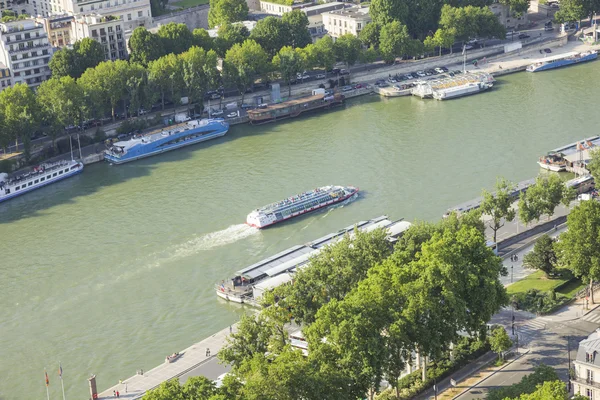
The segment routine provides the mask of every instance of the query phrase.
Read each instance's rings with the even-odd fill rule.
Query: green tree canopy
[[[381,29],[379,51],[386,62],[391,63],[398,57],[407,53],[408,44],[411,39],[406,26],[401,24],[398,20],[384,25]]]
[[[594,149],[590,151],[590,159],[587,165],[587,169],[591,172],[590,173],[593,177],[595,182],[600,182],[600,149]]]
[[[555,244],[560,265],[565,267],[572,271],[574,275],[584,281],[589,280],[591,285],[594,280],[600,280],[600,203],[593,201],[584,201],[572,210],[567,217],[568,230],[562,233],[559,238],[559,241]]]
[[[172,101],[175,102],[180,90],[182,86],[182,66],[181,59],[174,54],[171,53],[149,63],[148,70],[148,77],[150,86],[159,92],[163,110],[166,96],[170,95]]]
[[[543,271],[547,276],[553,272],[557,264],[557,256],[554,249],[554,239],[547,235],[542,235],[536,242],[533,250],[524,256],[523,261],[523,265],[527,268],[535,269]]]
[[[49,63],[49,67],[52,73],[52,76],[56,78],[67,76],[75,77],[75,78],[79,77],[77,70],[77,66],[76,55],[74,51],[66,47],[64,47],[55,51]]]
[[[210,0],[210,6],[208,18],[209,27],[212,28],[227,23],[231,23],[245,20],[247,18],[249,10],[248,6],[245,0]]]
[[[273,58],[272,62],[274,70],[279,71],[282,77],[288,86],[288,96],[291,96],[291,82],[296,80],[296,75],[304,70],[306,64],[300,52],[297,51],[289,46],[283,46]]]
[[[512,221],[515,217],[515,211],[512,206],[515,200],[511,195],[515,185],[503,178],[499,178],[496,183],[496,190],[493,194],[485,190],[483,191],[481,207],[482,213],[490,217],[488,225],[493,232],[493,241],[497,243],[497,231],[504,226],[505,221]]]
[[[196,28],[193,32],[193,45],[202,48],[206,51],[213,49],[214,45],[214,41],[212,37],[210,37],[208,31],[202,28]]]
[[[235,44],[241,44],[250,36],[250,32],[248,30],[243,24],[235,23],[227,23],[220,26],[218,30],[218,37],[213,41],[215,49],[221,56],[225,56],[226,52]]]
[[[488,393],[487,400],[494,400],[517,399],[522,395],[532,393],[536,391],[539,385],[545,382],[551,382],[559,380],[559,377],[555,370],[551,367],[543,364],[540,364],[535,367],[534,372],[523,377],[519,383],[493,390]]]
[[[282,22],[287,26],[288,33],[287,44],[293,48],[304,47],[313,42],[309,30],[308,31],[309,22],[307,15],[300,10],[293,10],[293,11],[285,13],[282,18]]]
[[[559,380],[553,381],[547,381],[541,384],[538,384],[535,391],[529,394],[522,394],[519,398],[514,400],[566,400],[570,398],[566,385],[563,381]]]
[[[364,46],[369,47],[374,46],[372,47],[378,48],[379,44],[381,28],[380,24],[375,22],[371,22],[362,29],[359,34],[359,38]]]
[[[282,20],[273,16],[270,16],[257,22],[256,26],[251,33],[250,38],[258,43],[267,53],[272,58],[283,46],[287,45],[290,38],[289,26]]]
[[[104,50],[103,46],[98,42],[90,38],[85,38],[74,43],[73,49],[63,48],[57,51],[50,60],[49,66],[52,72],[53,77],[59,78],[65,76],[70,76],[74,78],[79,78],[88,68],[92,68],[96,66],[105,59]]]
[[[202,110],[202,103],[204,94],[209,88],[215,86],[218,74],[217,65],[217,54],[212,50],[207,52],[201,48],[194,46],[185,52],[179,55],[182,66],[183,81],[185,89],[191,103],[193,103]]]
[[[226,80],[236,85],[242,97],[242,103],[245,92],[254,82],[258,77],[267,73],[269,69],[268,57],[266,51],[256,42],[250,39],[241,44],[236,44],[227,51],[224,61],[224,74]]]
[[[339,37],[334,43],[334,50],[337,60],[344,62],[350,66],[355,64],[359,59],[362,47],[360,39],[355,36],[351,34],[346,34]]]
[[[39,124],[41,115],[39,107],[34,94],[27,84],[23,83],[17,83],[12,87],[8,87],[0,92],[0,115],[2,115],[2,128],[5,136],[18,143],[19,139],[23,141],[25,159],[28,160],[30,156],[30,135]]]
[[[335,49],[333,39],[329,36],[325,36],[315,42],[313,49],[314,54],[312,57],[315,61],[315,66],[321,67],[327,70],[331,70],[335,64]]]
[[[518,205],[519,211],[519,218],[525,224],[535,220],[539,220],[542,215],[552,216],[557,206],[561,203],[567,207],[576,196],[576,194],[572,188],[568,188],[558,175],[554,174],[537,176],[535,184],[529,187],[527,191],[521,194]]]
[[[505,38],[505,28],[501,25],[496,16],[488,7],[476,7],[472,6],[460,7],[453,7],[447,4],[442,7],[439,23],[440,27],[451,32],[455,32],[456,39],[463,40],[470,38],[494,36],[501,38]]]
[[[441,56],[443,48],[450,48],[451,50],[456,38],[455,29],[448,29],[438,28],[433,36],[427,36],[424,42],[424,47],[429,51],[433,51],[435,47],[439,47],[439,55]]]
[[[172,22],[161,26],[158,31],[157,35],[163,43],[163,47],[166,51],[168,53],[180,54],[187,50],[192,46],[193,38],[192,34],[185,24]]]
[[[507,351],[512,346],[512,342],[509,337],[504,327],[498,326],[492,332],[488,339],[490,344],[491,350],[498,354],[499,358],[501,357],[503,352]]]
[[[165,54],[164,41],[157,35],[150,32],[145,27],[137,27],[133,32],[129,40],[128,44],[130,51],[130,58],[131,62],[138,63],[146,67],[147,67],[150,61],[153,61],[161,57]]]
[[[372,0],[370,4],[369,12],[374,23],[376,23],[382,26],[389,23],[396,21],[403,23],[410,17],[410,13],[409,2],[406,0]]]

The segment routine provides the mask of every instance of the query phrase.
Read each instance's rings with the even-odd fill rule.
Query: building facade
[[[589,335],[588,338],[580,342],[576,358],[573,362],[575,376],[571,381],[574,393],[593,399],[600,399],[600,328]]]
[[[73,35],[75,41],[85,38],[90,38],[99,42],[103,45],[105,53],[105,60],[127,59],[128,55],[125,36],[124,21],[118,17],[104,16],[95,13],[94,15],[79,15],[75,17],[73,27]]]
[[[35,21],[43,25],[48,37],[50,44],[54,47],[71,46],[74,42],[72,34],[74,19],[73,15],[64,14],[60,15],[56,15],[48,17],[37,17]]]
[[[352,7],[350,8],[322,13],[323,23],[325,28],[330,36],[335,39],[345,34],[349,33],[358,36],[362,30],[371,20],[368,7]]]
[[[25,83],[32,87],[38,86],[41,82],[50,78],[51,73],[48,64],[51,58],[53,51],[43,26],[32,19],[27,19],[4,23],[0,23],[0,60],[4,68],[9,68],[8,75],[3,77],[6,81],[10,80],[9,87],[17,83]],[[11,74],[13,78],[8,78]]]
[[[285,13],[302,7],[302,4],[296,4],[288,5],[273,3],[266,1],[260,0],[260,10],[265,13],[273,15],[281,16]]]
[[[528,17],[527,12],[520,16],[516,16],[511,10],[509,6],[501,3],[500,4],[499,0],[494,0],[494,3],[489,6],[490,10],[497,16],[499,21],[505,28],[509,29],[517,29],[520,27],[526,26],[528,23]]]

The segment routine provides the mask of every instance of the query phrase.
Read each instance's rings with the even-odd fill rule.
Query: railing
[[[586,379],[576,378],[572,380],[574,381],[574,382],[585,385],[590,386],[597,388],[600,388],[600,382],[597,382],[592,379]]]
[[[47,48],[51,47],[49,43],[45,43],[47,44],[42,44],[31,46],[27,46],[23,48],[13,49],[15,50],[9,50],[10,55],[11,54],[17,54],[30,51],[40,49]],[[50,56],[50,54],[39,54],[35,56],[31,56],[31,58],[35,57],[46,56]]]

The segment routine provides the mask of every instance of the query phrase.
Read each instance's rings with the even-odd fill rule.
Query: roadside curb
[[[454,400],[458,398],[464,394],[488,379],[494,375],[498,372],[501,371],[530,352],[530,349],[527,349],[526,351],[522,353],[517,357],[516,357],[502,366],[502,367],[496,370],[490,374],[464,390],[457,395],[452,398],[452,400]],[[490,363],[481,366],[483,368],[490,364],[491,362],[490,360]]]

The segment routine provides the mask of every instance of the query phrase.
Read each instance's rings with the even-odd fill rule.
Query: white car
[[[472,39],[470,39],[467,43],[467,44],[474,45],[478,43],[478,39],[474,38]]]
[[[388,82],[391,83],[397,83],[396,79],[392,78],[388,78]]]
[[[211,116],[216,117],[221,116],[225,113],[221,110],[213,110],[215,111],[211,111]]]
[[[229,374],[228,372],[223,374],[222,374],[219,376],[217,378],[214,382],[217,389],[221,387],[223,384],[223,382],[224,378]]]
[[[435,68],[435,71],[440,74],[444,73],[445,71],[441,68],[437,67],[439,68]]]
[[[238,116],[237,112],[234,112],[227,114],[227,118],[233,118]]]
[[[473,49],[473,46],[469,44],[467,44],[464,46],[465,50],[469,50]]]
[[[326,77],[326,75],[324,74],[318,74],[314,77],[317,79],[325,79]]]
[[[425,77],[427,76],[424,71],[417,71],[416,74],[420,77]]]

